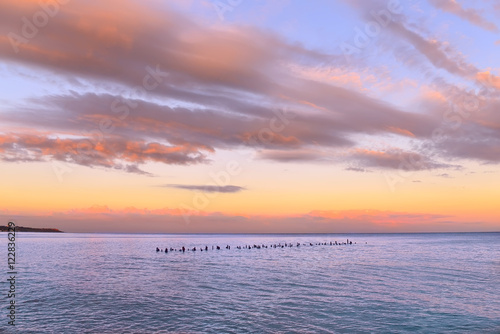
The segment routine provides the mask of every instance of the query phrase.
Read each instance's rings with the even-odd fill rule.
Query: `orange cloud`
[[[500,89],[500,76],[496,76],[488,71],[484,71],[486,72],[478,72],[476,75],[476,79],[480,82],[494,88],[499,89]]]
[[[114,211],[106,206],[94,206],[87,209],[76,209],[64,212],[30,215],[0,211],[0,217],[11,220],[15,220],[18,225],[37,227],[53,227],[68,232],[113,232],[146,233],[313,233],[396,232],[434,232],[457,231],[491,231],[496,225],[487,222],[471,224],[467,221],[457,221],[455,217],[428,213],[416,213],[370,210],[326,211],[314,211],[300,215],[265,216],[253,215],[230,215],[214,212],[193,211],[167,208],[155,210],[145,209],[139,209],[132,207]]]
[[[327,109],[318,106],[313,103],[306,101],[298,101],[299,103],[310,106],[316,109],[322,110],[323,111],[327,111]]]
[[[425,87],[423,88],[423,92],[422,94],[424,99],[437,102],[446,102],[447,100],[445,96],[440,92],[436,90],[431,89],[427,87]]]
[[[43,135],[16,134],[4,135],[0,134],[0,151],[4,154],[1,158],[5,161],[43,161],[47,158],[89,166],[101,166],[122,169],[129,172],[146,173],[139,170],[136,165],[150,161],[172,164],[189,164],[205,162],[205,156],[201,151],[212,150],[203,145],[199,146],[188,144],[182,144],[175,146],[169,146],[155,142],[129,141],[118,137],[103,139],[97,142],[94,138],[72,139],[51,138]],[[119,161],[126,161],[134,165],[122,166]]]

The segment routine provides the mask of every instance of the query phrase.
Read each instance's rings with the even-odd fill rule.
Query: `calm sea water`
[[[336,235],[148,235],[17,233],[17,306],[16,331],[22,333],[321,333],[396,333],[409,332],[432,333],[500,333],[500,233]],[[357,243],[349,246],[307,246],[279,249],[235,249],[239,245],[343,241],[348,238]],[[157,253],[155,247],[190,247],[209,246],[209,252]],[[0,329],[11,332],[7,325],[7,282],[3,279],[0,286],[3,303]],[[4,259],[3,274],[7,277],[7,235],[1,232],[1,250]],[[211,250],[212,245],[230,245],[231,249]]]

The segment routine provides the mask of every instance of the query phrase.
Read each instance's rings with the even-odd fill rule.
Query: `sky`
[[[500,66],[500,6],[497,1],[429,0],[324,0],[305,1],[291,0],[187,0],[163,1],[5,0],[0,3],[0,217],[5,224],[12,219],[20,226],[53,227],[69,232],[176,233],[340,233],[500,231]]]

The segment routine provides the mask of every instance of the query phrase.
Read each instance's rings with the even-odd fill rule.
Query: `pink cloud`
[[[485,71],[483,72],[478,72],[476,75],[476,79],[480,82],[484,84],[494,88],[500,90],[500,76],[493,74],[489,71]]]
[[[42,135],[14,134],[0,135],[0,150],[2,161],[43,161],[47,158],[93,167],[98,166],[120,169],[130,172],[145,173],[135,166],[146,162],[160,162],[168,164],[177,164],[184,165],[204,162],[206,157],[202,151],[207,151],[206,146],[199,147],[188,145],[169,146],[155,142],[129,141],[119,138],[110,138],[96,142],[93,138],[73,139],[50,138]],[[133,164],[123,166],[120,162],[127,162]]]
[[[452,165],[433,161],[428,157],[416,152],[410,152],[399,149],[391,149],[384,151],[379,151],[364,149],[356,149],[350,156],[350,160],[357,161],[358,165],[362,167],[370,167],[386,169],[399,169],[409,171],[428,170],[432,169],[457,167]]]
[[[474,75],[478,71],[473,65],[466,62],[460,54],[454,53],[442,42],[435,39],[427,38],[417,32],[406,27],[404,23],[395,22],[388,27],[393,33],[407,41],[435,67],[444,69],[452,74],[468,78]]]
[[[488,21],[483,17],[479,11],[472,8],[465,8],[459,3],[455,0],[430,0],[429,2],[436,7],[444,11],[448,12],[457,16],[469,22],[474,25],[493,32],[498,32],[498,27],[493,23]]]
[[[160,210],[140,209],[131,207],[120,210],[113,210],[105,206],[94,206],[90,208],[35,215],[28,215],[9,213],[0,213],[1,217],[5,220],[15,220],[17,225],[35,227],[51,227],[60,229],[67,232],[105,232],[138,233],[280,233],[315,233],[420,232],[467,231],[491,231],[494,225],[486,223],[472,223],[465,221],[461,222],[450,216],[434,214],[368,210],[330,211],[314,211],[301,215],[268,216],[244,215],[228,215],[219,213],[201,212],[190,212],[185,210],[164,208]]]

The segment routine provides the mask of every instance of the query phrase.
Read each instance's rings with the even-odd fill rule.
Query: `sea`
[[[9,303],[8,293],[10,286],[7,263],[7,233],[0,233],[0,245],[3,258],[0,293],[2,297],[0,331],[7,333],[311,333],[500,333],[500,233],[366,234],[263,234],[259,235],[215,234],[112,234],[26,233],[18,232],[16,236],[15,295],[15,326],[8,325]],[[188,250],[163,252],[165,248],[178,249],[184,247]]]

